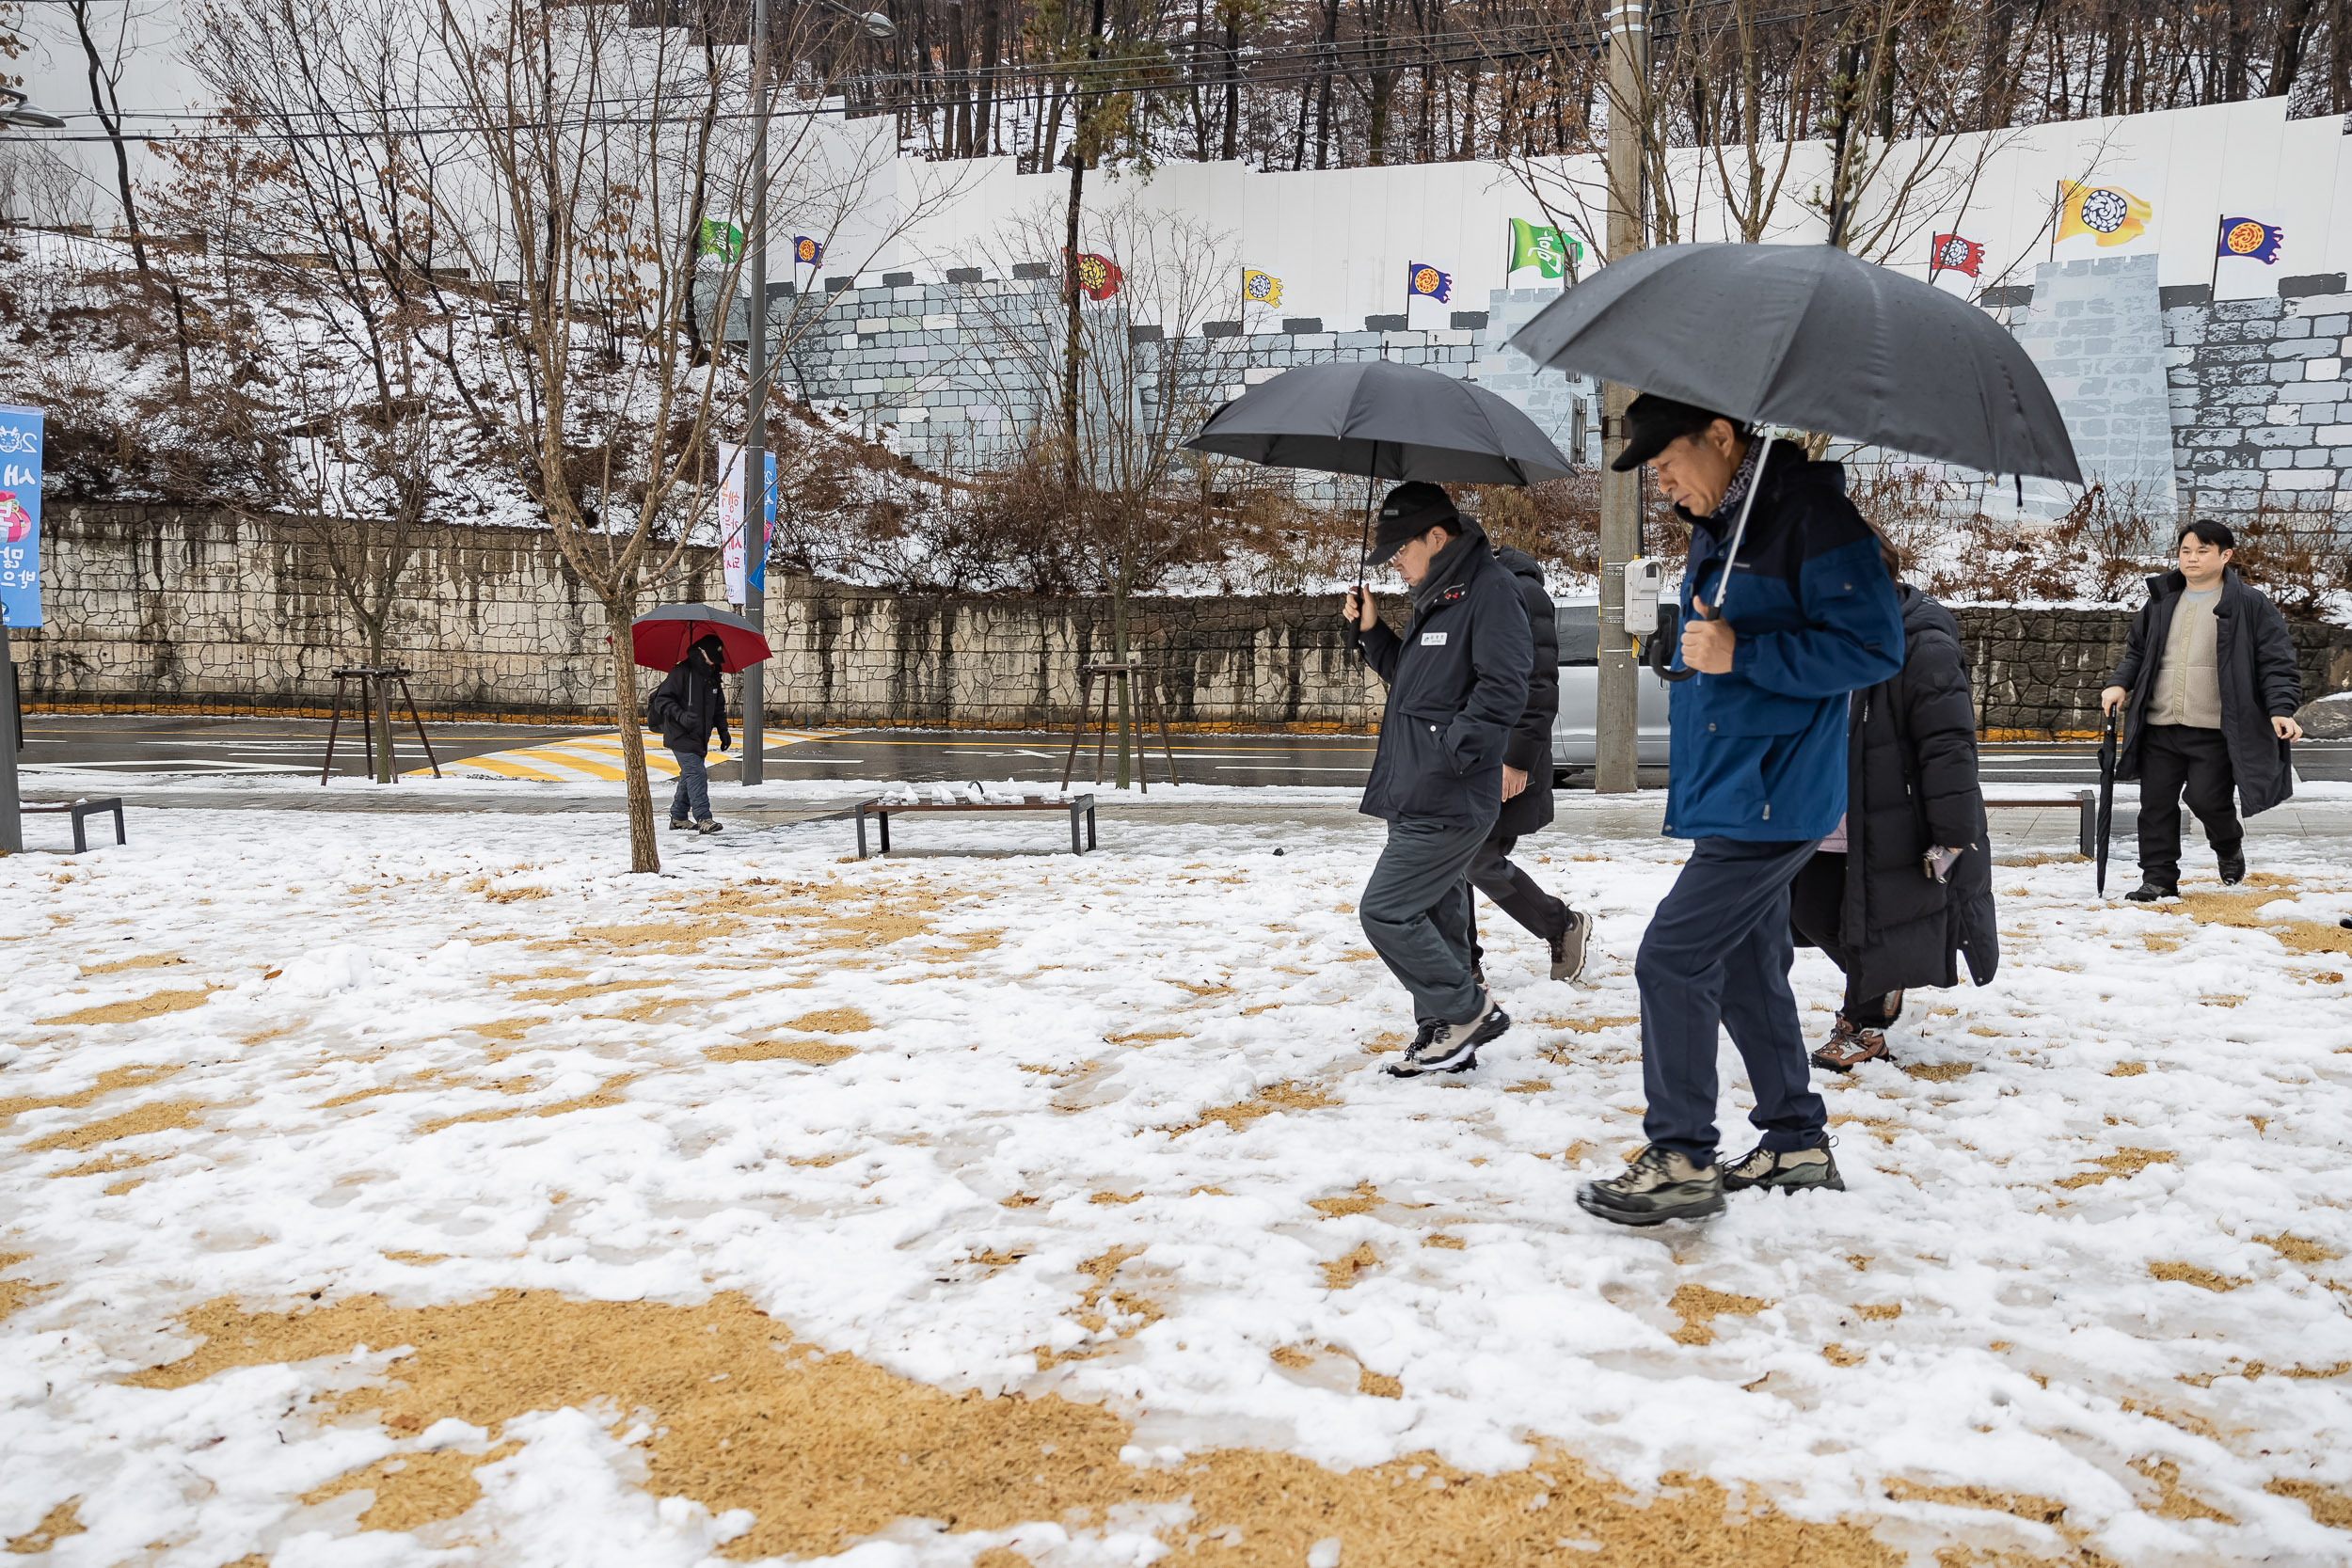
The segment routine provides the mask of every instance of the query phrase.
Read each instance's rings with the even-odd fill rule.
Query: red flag
[[[1960,272],[1971,277],[1979,277],[1985,248],[1979,244],[1954,233],[1941,233],[1933,236],[1931,259],[1931,275],[1945,270]]]
[[[1118,265],[1108,258],[1098,253],[1082,253],[1077,257],[1074,270],[1076,285],[1090,298],[1097,301],[1104,300],[1117,293],[1122,280],[1122,274]]]

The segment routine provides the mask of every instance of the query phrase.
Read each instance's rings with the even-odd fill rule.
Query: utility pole
[[[769,154],[768,94],[769,0],[753,0],[751,14],[751,89],[755,118],[754,188],[749,239],[751,281],[747,325],[747,371],[750,381],[744,486],[745,614],[753,628],[764,635],[764,568],[767,546],[767,428],[769,299],[767,271]],[[742,705],[740,776],[744,786],[764,784],[764,662],[746,665],[739,679]]]
[[[1616,473],[1610,466],[1626,448],[1625,413],[1635,390],[1613,383],[1602,386],[1599,544],[1601,569],[1596,720],[1596,790],[1602,793],[1632,792],[1638,788],[1638,670],[1625,625],[1626,562],[1640,551],[1640,473]],[[1606,229],[1607,261],[1616,261],[1643,247],[1642,197],[1647,62],[1646,0],[1615,0],[1607,14],[1609,59],[1606,163],[1610,202]]]

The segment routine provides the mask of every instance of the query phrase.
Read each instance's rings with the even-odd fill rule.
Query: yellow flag
[[[2090,234],[2102,248],[2125,244],[2142,235],[2152,216],[2152,206],[2119,185],[2094,185],[2061,180],[2059,183],[2060,214],[2055,239],[2060,241]]]
[[[1282,280],[1261,271],[1244,267],[1242,271],[1243,293],[1248,303],[1279,308],[1282,295]]]

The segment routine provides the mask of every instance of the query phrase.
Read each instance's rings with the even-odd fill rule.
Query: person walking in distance
[[[1505,744],[1500,815],[1474,857],[1469,874],[1471,885],[1520,926],[1547,942],[1551,980],[1574,982],[1582,974],[1593,920],[1546,891],[1510,858],[1518,839],[1549,824],[1554,816],[1551,730],[1559,706],[1559,641],[1556,617],[1538,562],[1516,548],[1496,547],[1494,560],[1513,577],[1526,613],[1534,650],[1527,705]],[[1483,949],[1477,941],[1474,906],[1472,911],[1472,958],[1480,984],[1484,985]]]
[[[1976,984],[1990,984],[1997,970],[1998,945],[1985,808],[1979,783],[1974,705],[1957,623],[1946,608],[1900,578],[1900,557],[1882,536],[1881,558],[1894,582],[1903,624],[1903,663],[1897,674],[1849,698],[1846,814],[1792,881],[1790,920],[1798,943],[1818,946],[1845,974],[1845,994],[1829,1039],[1810,1057],[1814,1065],[1842,1071],[1888,1054],[1885,1032],[1901,1013],[1906,989],[1958,985],[1957,952],[1964,952]]]
[[[1477,1049],[1508,1030],[1510,1020],[1490,999],[1475,974],[1467,874],[1501,813],[1507,738],[1526,710],[1533,645],[1527,617],[1512,575],[1497,563],[1482,531],[1434,483],[1409,483],[1394,487],[1383,501],[1370,562],[1394,562],[1410,593],[1410,613],[1401,637],[1380,621],[1368,586],[1351,587],[1343,603],[1352,646],[1389,687],[1375,760],[1359,810],[1389,822],[1387,842],[1358,903],[1360,923],[1375,952],[1413,999],[1418,1030],[1393,1077],[1474,1069]]]
[[[678,779],[670,811],[670,828],[675,831],[694,830],[706,834],[723,832],[723,825],[713,819],[708,795],[706,758],[714,729],[723,753],[731,746],[720,677],[725,651],[719,637],[707,634],[694,643],[647,700],[647,721],[660,730],[678,767]]]
[[[2292,797],[2291,743],[2303,736],[2295,718],[2302,690],[2294,645],[2284,619],[2267,596],[2244,582],[2233,569],[2234,533],[2221,523],[2201,520],[2184,526],[2177,539],[2177,569],[2147,579],[2151,596],[2130,627],[2125,653],[2102,694],[2103,712],[2124,711],[2124,725],[2115,777],[2141,784],[2137,835],[2142,884],[2125,896],[2142,904],[2178,895],[2183,792],[2216,854],[2221,882],[2235,885],[2247,876],[2240,815],[2254,816]]]
[[[1845,494],[1843,469],[1708,410],[1648,393],[1631,404],[1620,470],[1645,464],[1692,530],[1683,585],[1679,667],[1694,673],[1673,688],[1669,793],[1663,832],[1692,842],[1688,861],[1653,916],[1637,954],[1647,1142],[1621,1177],[1587,1183],[1577,1196],[1585,1211],[1616,1224],[1642,1226],[1720,1213],[1725,1190],[1842,1186],[1826,1137],[1826,1107],[1813,1089],[1792,990],[1789,881],[1847,809],[1847,694],[1892,677],[1903,663],[1903,621],[1874,536]],[[1760,1144],[1726,1169],[1716,1163],[1717,1053],[1719,1029],[1727,1028],[1748,1071]],[[1728,547],[1746,507],[1746,526],[1735,566]]]

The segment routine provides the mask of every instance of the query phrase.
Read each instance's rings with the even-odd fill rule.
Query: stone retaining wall
[[[321,710],[334,693],[328,669],[364,654],[315,548],[290,521],[176,508],[56,504],[46,514],[45,628],[11,634],[26,703],[50,707]],[[769,598],[771,720],[784,724],[1031,728],[1069,724],[1078,703],[1080,667],[1111,652],[1107,600],[919,596],[780,579]],[[415,698],[429,712],[516,718],[597,718],[607,677],[604,614],[544,531],[455,526],[427,530],[391,639],[391,656],[413,667]],[[1131,644],[1159,670],[1169,722],[1189,728],[1368,730],[1378,717],[1378,685],[1348,658],[1326,597],[1143,597],[1131,606]],[[1962,609],[1955,610],[1971,655],[1981,724],[1994,732],[2043,734],[2095,730],[2098,690],[2122,646],[2129,611]],[[2352,688],[2352,629],[2297,625],[2308,696]],[[695,601],[717,590],[716,569],[697,558],[662,597]]]

